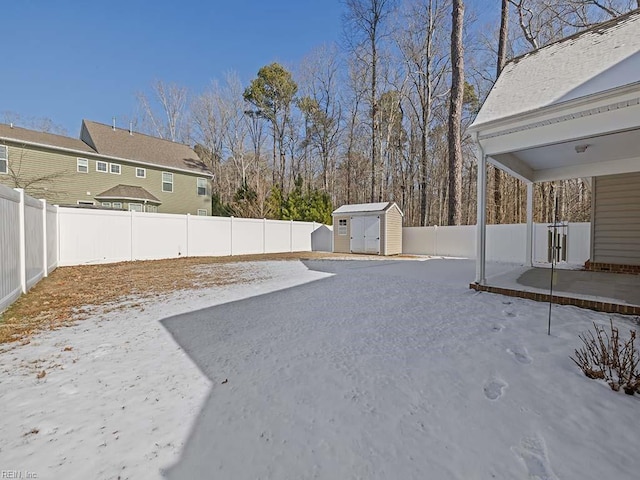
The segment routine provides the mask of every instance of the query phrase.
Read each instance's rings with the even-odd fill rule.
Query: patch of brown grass
[[[27,343],[33,334],[43,330],[57,328],[74,323],[88,316],[92,307],[108,305],[129,297],[142,299],[160,296],[176,291],[210,287],[216,285],[227,285],[244,281],[239,269],[229,268],[229,264],[253,261],[345,258],[345,255],[319,252],[295,252],[280,254],[247,255],[228,257],[193,257],[178,259],[126,262],[107,264],[60,267],[20,298],[0,316],[0,344],[18,341]],[[127,309],[139,305],[134,302],[126,304]]]

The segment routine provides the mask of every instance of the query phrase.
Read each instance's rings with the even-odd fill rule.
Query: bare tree
[[[640,2],[631,0],[508,0],[514,6],[517,17],[517,24],[528,49],[536,49],[549,43],[560,39],[602,21],[616,17],[636,8],[640,8]]]
[[[70,175],[71,172],[65,169],[61,169],[48,173],[34,173],[34,168],[29,168],[31,164],[25,157],[25,153],[31,150],[26,145],[22,145],[19,150],[15,149],[12,152],[11,160],[8,164],[7,172],[9,179],[9,185],[13,188],[19,188],[24,189],[25,193],[35,198],[47,200],[50,203],[62,203],[67,199],[67,194],[65,188],[60,186],[60,182]],[[16,156],[16,150],[19,152]]]
[[[148,133],[174,142],[189,143],[190,139],[190,126],[188,104],[188,92],[186,88],[173,83],[168,83],[158,80],[152,86],[153,95],[151,99],[145,94],[141,92],[137,95],[139,105],[143,114],[143,126]]]
[[[450,1],[425,0],[410,4],[402,16],[402,21],[405,27],[398,37],[398,44],[407,70],[408,88],[407,96],[409,107],[416,119],[415,126],[418,130],[419,142],[419,160],[420,175],[419,186],[420,206],[419,223],[422,227],[428,223],[428,211],[427,207],[429,174],[431,169],[430,154],[428,147],[434,103],[444,96],[445,87],[444,83],[445,75],[448,65],[448,56],[445,51],[444,43],[446,10],[450,7]]]
[[[9,111],[4,111],[1,113],[3,123],[10,124],[47,133],[49,133],[66,136],[68,133],[66,129],[61,125],[56,123],[51,119],[47,117],[25,117],[17,112]]]
[[[371,178],[370,201],[374,202],[376,198],[376,182],[377,174],[376,167],[379,163],[378,132],[378,102],[379,94],[378,87],[379,73],[378,68],[380,43],[389,34],[385,29],[385,23],[393,11],[395,4],[395,0],[345,0],[347,11],[344,17],[351,50],[357,55],[363,55],[358,59],[367,64],[369,72],[369,92],[371,155]]]
[[[496,79],[498,78],[506,63],[507,57],[508,28],[509,18],[509,0],[502,0],[501,11],[501,17],[498,44],[498,50],[496,70]],[[502,171],[496,167],[494,170],[494,214],[495,223],[500,223],[503,221],[502,202]]]
[[[318,153],[321,165],[322,187],[325,191],[331,191],[336,166],[335,160],[339,139],[342,110],[337,98],[338,88],[338,58],[336,46],[327,47],[325,46],[315,50],[303,60],[301,71],[301,88],[303,95],[299,101],[298,105],[305,117],[305,135],[302,146],[305,151],[309,147]]]
[[[462,40],[464,15],[464,0],[453,0],[452,9],[451,56],[451,67],[452,65],[450,104],[448,124],[449,185],[448,218],[448,225],[459,225],[461,221],[462,175],[462,146],[461,129],[464,88],[464,53]]]

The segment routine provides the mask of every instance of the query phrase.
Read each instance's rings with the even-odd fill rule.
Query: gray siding
[[[594,177],[593,236],[592,240],[593,250],[592,262],[628,265],[640,265],[640,173]]]

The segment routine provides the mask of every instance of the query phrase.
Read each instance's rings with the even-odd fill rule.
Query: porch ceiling
[[[492,155],[489,159],[491,163],[513,175],[527,181],[546,181],[570,178],[585,177],[640,171],[640,127],[631,130],[576,139],[505,153]]]

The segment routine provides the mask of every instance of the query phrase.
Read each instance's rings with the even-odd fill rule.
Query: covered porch
[[[524,266],[488,278],[484,284],[472,284],[471,287],[476,290],[545,302],[576,306],[604,312],[632,315],[640,315],[640,275],[632,274],[610,273],[568,269],[554,269],[553,276],[550,268]],[[551,294],[551,284],[554,288]]]
[[[476,278],[471,287],[476,289],[621,313],[640,314],[639,300],[640,284],[640,270],[640,77],[640,9],[515,59],[506,65],[470,129],[475,143],[478,167],[477,199]],[[563,270],[558,273],[554,296],[549,296],[550,272],[532,268],[534,183],[562,180],[582,177],[591,185],[592,199],[590,256],[584,260],[593,272]],[[486,278],[486,238],[487,167],[489,163],[527,183],[527,224],[525,269],[501,278]],[[626,272],[626,275],[604,272]]]

